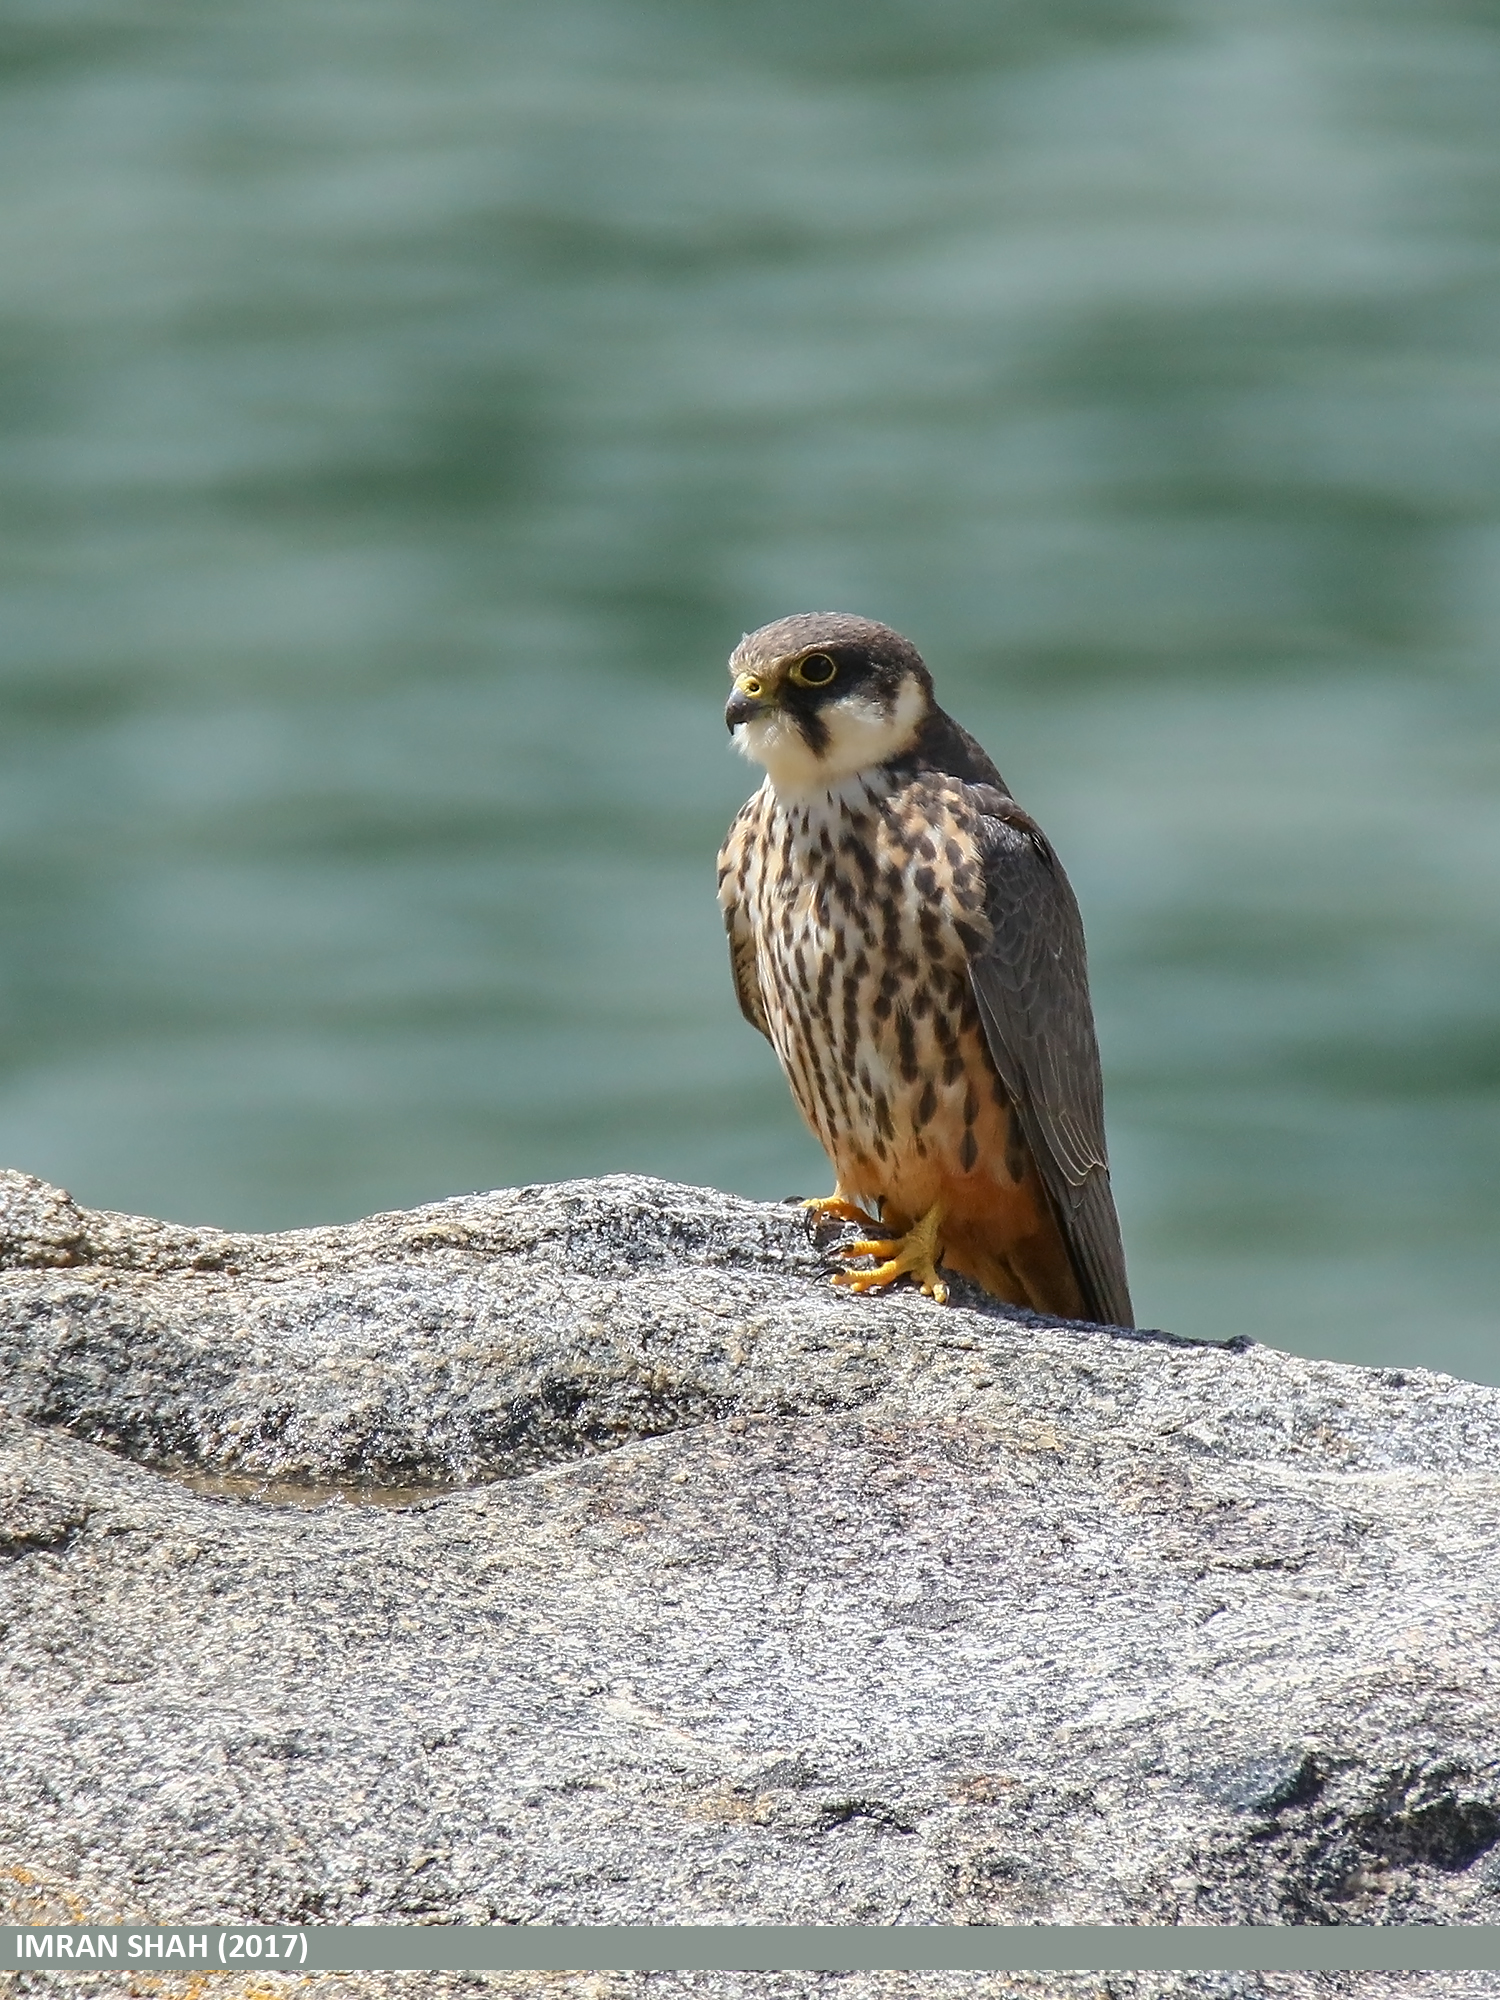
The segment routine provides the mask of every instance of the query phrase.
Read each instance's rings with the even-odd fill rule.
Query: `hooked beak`
[[[744,675],[735,680],[734,690],[726,707],[725,716],[727,727],[732,731],[741,724],[748,722],[765,713],[771,702],[771,695],[766,683],[760,676]]]

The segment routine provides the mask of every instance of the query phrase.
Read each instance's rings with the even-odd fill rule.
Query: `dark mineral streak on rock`
[[[860,1300],[828,1286],[829,1254],[795,1210],[629,1178],[475,1196],[341,1228],[250,1238],[82,1211],[57,1189],[0,1175],[0,1908],[8,1920],[525,1923],[1487,1923],[1500,1921],[1500,1393],[1420,1372],[1371,1371],[927,1302],[908,1292]],[[857,1974],[839,1993],[1278,1994],[1417,1991],[1399,1976],[952,1974]],[[614,1975],[593,1994],[821,1992],[822,1975]],[[1494,1975],[1420,1975],[1422,1993],[1496,1992]],[[534,1991],[521,1974],[465,1985]]]

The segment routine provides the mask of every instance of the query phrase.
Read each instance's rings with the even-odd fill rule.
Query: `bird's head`
[[[861,771],[880,765],[909,748],[933,708],[932,678],[915,648],[891,628],[847,613],[802,613],[778,620],[743,638],[728,662],[733,688],[725,718],[741,753],[765,767],[776,790],[785,795],[826,789]]]

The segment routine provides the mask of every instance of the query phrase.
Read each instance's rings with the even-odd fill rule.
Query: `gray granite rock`
[[[1033,1319],[973,1299],[942,1308],[907,1292],[861,1300],[829,1287],[830,1258],[797,1211],[629,1177],[476,1196],[337,1229],[248,1238],[87,1212],[28,1176],[0,1176],[0,1911],[184,1921],[955,1923],[1500,1922],[1500,1391],[1453,1381]]]
[[[1216,1973],[919,1971],[779,1972],[683,1971],[592,1973],[589,1972],[279,1974],[213,1975],[210,2000],[1491,2000],[1500,1989],[1500,1974],[1481,1972]],[[46,1995],[73,2000],[204,2000],[204,1975],[32,1972],[0,1976],[0,1993],[30,2000]]]
[[[813,1972],[685,1971],[585,1973],[564,1971],[544,1972],[224,1975],[215,1973],[208,1991],[212,2000],[1491,2000],[1500,1989],[1500,1974],[1483,1972],[1325,1973],[886,1971]],[[66,1995],[68,2000],[204,2000],[205,1976],[116,1972],[0,1974],[0,1992],[19,2000]]]

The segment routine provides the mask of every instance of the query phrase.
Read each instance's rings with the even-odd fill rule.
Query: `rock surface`
[[[1500,1989],[1500,1974],[1485,1972],[1283,1972],[1257,1973],[910,1971],[789,1972],[717,1971],[567,1972],[213,1975],[210,2000],[1491,2000]],[[0,1974],[0,1993],[26,2000],[46,1994],[74,2000],[205,2000],[205,1975],[105,1972]]]
[[[1500,1974],[1481,1971],[1324,1973],[888,1971],[808,1972],[701,1971],[567,1972],[213,1975],[210,2000],[1491,2000],[1500,1989]],[[66,1994],[68,2000],[205,2000],[205,1975],[105,1972],[0,1974],[0,1993],[25,2000]]]
[[[1033,1318],[973,1301],[941,1308],[908,1292],[860,1300],[828,1286],[829,1257],[797,1211],[629,1177],[471,1197],[341,1228],[250,1238],[83,1211],[54,1188],[0,1175],[0,1915],[9,1921],[1012,1923],[1500,1922],[1500,1390]]]

